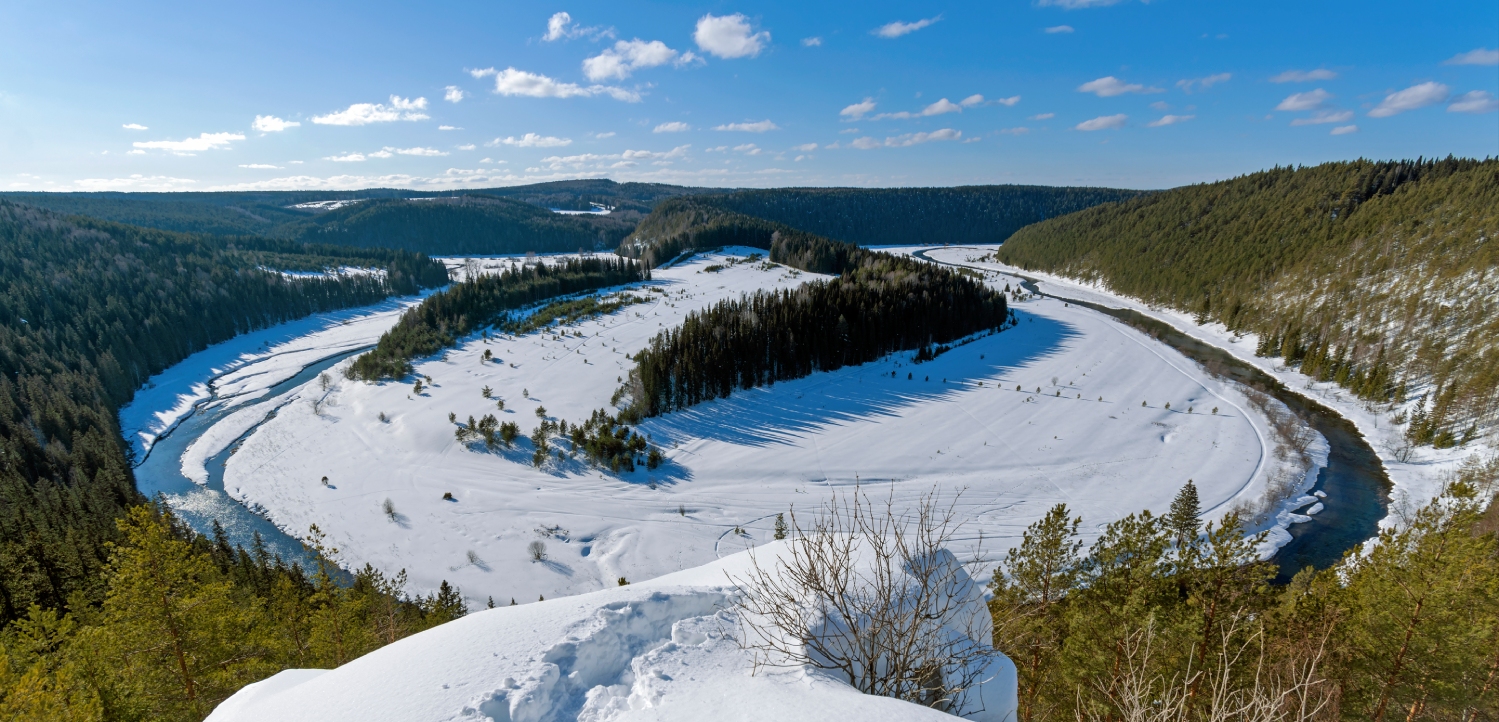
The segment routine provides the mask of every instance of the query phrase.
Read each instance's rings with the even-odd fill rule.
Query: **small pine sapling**
[[[394,522],[397,520],[397,512],[392,500],[390,498],[386,498],[382,504],[382,511],[389,521]]]
[[[547,411],[544,406],[539,405],[535,411],[536,416],[543,419],[546,418]]]
[[[503,399],[497,399],[496,401],[498,410],[504,411],[505,407],[505,403]]]
[[[1219,410],[1219,408],[1218,407],[1214,407],[1211,412],[1213,415],[1217,415]]]
[[[784,518],[784,514],[778,513],[776,517],[774,528],[774,539],[779,540],[783,540],[787,538],[788,527]]]
[[[625,586],[629,584],[626,577],[622,576],[618,578],[618,586]]]
[[[493,390],[487,385],[485,385],[481,391],[483,398],[488,399],[492,397]]]
[[[1170,402],[1166,402],[1164,406],[1164,409],[1169,410],[1171,407]]]
[[[453,412],[449,412],[448,419],[450,423],[456,423],[456,414]]]
[[[453,494],[450,492],[444,492],[441,499],[448,501],[455,501]]]
[[[414,383],[413,388],[413,394],[417,395],[421,395],[423,388],[423,383],[421,379],[417,379]]]

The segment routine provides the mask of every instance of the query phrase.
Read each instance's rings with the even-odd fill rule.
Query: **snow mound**
[[[751,655],[738,644],[734,589],[728,578],[744,576],[754,562],[746,552],[649,582],[531,604],[485,610],[400,641],[333,670],[289,670],[240,690],[209,715],[210,722],[235,722],[255,720],[382,721],[617,722],[628,720],[823,720],[828,719],[895,720],[953,719],[942,712],[893,699],[863,695],[837,678],[816,670],[755,668]],[[967,718],[999,721],[1014,716],[1015,669],[1008,659],[997,654]],[[761,566],[772,563],[787,547],[777,542],[756,553]],[[987,618],[981,594],[967,601]]]

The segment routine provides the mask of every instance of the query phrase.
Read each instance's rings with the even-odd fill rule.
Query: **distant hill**
[[[658,264],[673,258],[684,249],[736,244],[770,248],[772,233],[796,230],[859,245],[996,243],[1004,240],[1018,229],[1036,221],[1070,213],[1091,206],[1138,197],[1145,192],[1118,189],[1023,186],[972,186],[951,188],[833,189],[796,188],[742,191],[724,194],[703,194],[673,198],[661,202],[622,244],[620,252]]]
[[[1494,427],[1499,404],[1499,250],[1499,160],[1449,159],[1441,160],[1340,162],[1300,168],[1277,168],[1224,181],[1179,188],[1090,209],[1020,229],[996,254],[1002,262],[1105,284],[1114,291],[1225,323],[1231,329],[1261,335],[1260,355],[1281,357],[1315,378],[1335,381],[1373,402],[1423,397],[1409,421],[1412,441],[1449,446]]]

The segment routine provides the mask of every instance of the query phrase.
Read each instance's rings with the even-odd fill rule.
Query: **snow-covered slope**
[[[317,523],[350,564],[409,570],[413,592],[430,591],[444,578],[459,585],[473,604],[578,594],[689,568],[768,540],[776,513],[817,506],[834,487],[862,484],[905,504],[932,490],[961,496],[972,544],[981,533],[990,560],[1018,542],[1022,529],[1059,501],[1081,516],[1090,538],[1106,523],[1146,507],[1160,512],[1189,477],[1198,485],[1209,519],[1264,493],[1270,473],[1267,426],[1234,389],[1212,379],[1184,357],[1097,313],[1044,299],[1020,303],[1018,327],[972,341],[921,365],[904,352],[877,362],[752,390],[646,422],[640,428],[668,453],[662,469],[613,475],[572,460],[531,468],[528,440],[505,452],[457,442],[447,414],[514,420],[529,434],[541,405],[551,418],[578,422],[608,403],[634,352],[693,310],[756,288],[792,287],[815,276],[760,262],[729,264],[753,249],[730,249],[653,272],[655,280],[633,291],[652,300],[556,332],[489,340],[473,337],[438,358],[419,360],[415,369],[433,380],[419,395],[408,384],[367,384],[338,379],[326,395],[315,383],[250,436],[229,460],[225,489],[298,536]],[[525,547],[537,539],[549,545],[548,563],[531,563]],[[506,403],[503,413],[480,393],[486,385]],[[327,397],[319,415],[306,401]]]
[[[524,605],[481,611],[378,650],[334,670],[289,670],[237,692],[209,717],[210,722],[292,721],[409,722],[463,720],[504,722],[666,720],[833,720],[903,721],[953,719],[944,713],[893,699],[863,695],[839,679],[814,669],[755,668],[751,655],[736,642],[738,625],[730,577],[743,578],[753,562],[746,552],[645,583]],[[1000,654],[989,666],[967,707],[969,720],[1013,720],[1015,667]],[[779,542],[761,548],[754,557],[764,569],[786,548]],[[981,596],[968,601],[987,620]]]

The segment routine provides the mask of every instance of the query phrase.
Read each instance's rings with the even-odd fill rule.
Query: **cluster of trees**
[[[477,329],[491,325],[507,312],[551,298],[649,279],[649,271],[639,264],[626,259],[604,257],[573,259],[558,264],[539,263],[493,275],[480,276],[429,297],[416,307],[407,311],[393,328],[382,335],[374,349],[356,359],[346,370],[349,377],[369,381],[385,378],[401,378],[411,372],[411,359],[431,354],[456,344],[457,339]]]
[[[0,633],[0,718],[28,722],[93,722],[97,720],[199,720],[238,688],[287,668],[332,668],[402,638],[464,615],[468,611],[459,592],[444,582],[438,592],[418,598],[405,594],[405,571],[389,577],[367,565],[351,578],[332,564],[337,551],[325,547],[315,527],[310,542],[319,554],[318,568],[309,572],[268,554],[262,546],[232,548],[220,531],[213,541],[190,530],[162,507],[142,505],[131,508],[118,522],[120,537],[99,577],[102,599],[90,603],[79,593],[64,612],[33,605]]]
[[[286,242],[251,238],[223,239],[165,232],[73,217],[0,201],[0,623],[27,613],[28,607],[61,608],[76,594],[93,603],[103,598],[100,577],[108,557],[106,545],[118,539],[115,521],[128,506],[145,502],[137,492],[115,413],[149,377],[194,352],[238,334],[320,311],[365,304],[447,278],[442,265],[406,252],[321,248],[314,254],[299,254]],[[388,277],[289,279],[262,267],[330,265],[387,266]]]
[[[634,431],[619,419],[599,408],[582,424],[573,424],[568,435],[574,453],[581,451],[589,462],[608,469],[614,473],[634,471],[637,464],[643,464],[649,469],[656,469],[662,462],[663,456],[659,449],[651,445],[646,437]]]
[[[827,263],[842,263],[837,279],[809,283],[791,291],[761,292],[721,302],[710,308],[687,315],[681,327],[663,332],[635,357],[636,365],[630,376],[631,413],[654,416],[729,395],[732,391],[872,361],[891,352],[945,343],[977,332],[1002,328],[1010,316],[1003,295],[972,279],[931,264],[829,242],[800,245],[814,258],[826,260],[816,250],[838,248]]]
[[[1499,411],[1499,315],[1492,312],[1499,248],[1485,240],[1499,235],[1499,161],[1448,158],[1439,160],[1339,162],[1310,167],[1278,168],[1216,183],[1189,186],[1095,207],[1023,228],[995,254],[1006,263],[1105,283],[1113,290],[1223,323],[1235,331],[1259,334],[1261,354],[1281,357],[1318,379],[1338,382],[1370,401],[1404,401],[1408,394],[1426,393],[1434,400],[1424,428],[1411,433],[1425,442],[1451,444],[1495,425]]]
[[[625,306],[645,302],[643,298],[625,293],[621,293],[601,301],[597,296],[590,296],[553,302],[534,312],[518,318],[511,319],[499,324],[499,328],[506,333],[520,335],[547,328],[555,324],[570,325],[591,317],[610,314]]]
[[[1399,529],[1384,529],[1367,554],[1354,549],[1339,565],[1320,571],[1305,569],[1283,588],[1269,585],[1274,566],[1254,559],[1254,538],[1245,539],[1234,515],[1204,529],[1198,526],[1195,490],[1185,489],[1166,517],[1141,512],[1110,523],[1087,551],[1078,537],[1079,521],[1061,504],[1025,531],[1021,546],[1011,550],[993,577],[994,644],[1014,661],[1019,671],[1019,721],[1080,720],[1484,720],[1499,714],[1499,541],[1482,512],[1499,476],[1499,460],[1469,463],[1438,499],[1411,515]]]

